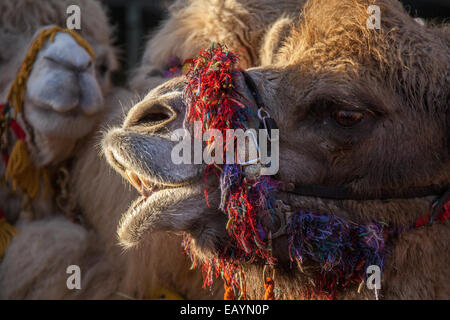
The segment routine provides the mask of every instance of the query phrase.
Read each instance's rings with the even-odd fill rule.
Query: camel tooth
[[[142,190],[142,183],[138,175],[128,170],[126,170],[126,175],[128,178],[128,179],[133,186],[140,191]]]

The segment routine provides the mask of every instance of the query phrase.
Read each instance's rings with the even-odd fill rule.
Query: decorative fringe
[[[237,277],[240,267],[238,260],[252,261],[257,258],[263,259],[266,264],[273,265],[275,260],[272,256],[267,244],[266,234],[258,219],[258,215],[263,212],[269,214],[272,209],[269,196],[275,184],[267,177],[262,177],[255,180],[247,180],[244,176],[240,165],[225,164],[220,174],[221,196],[220,208],[228,217],[227,229],[229,234],[234,241],[233,245],[228,246],[223,252],[203,265],[203,272],[205,279],[204,285],[212,285],[212,276],[221,274],[225,281],[225,298],[230,298],[234,288],[245,297],[245,279],[241,276]],[[238,100],[242,97],[236,92],[233,78],[239,71],[237,65],[238,59],[236,55],[230,52],[226,46],[213,44],[209,49],[201,51],[198,57],[193,60],[187,75],[187,83],[184,93],[184,99],[187,106],[185,125],[197,121],[202,123],[201,132],[194,132],[195,137],[201,139],[203,133],[209,129],[215,129],[220,131],[225,138],[227,129],[241,129],[245,130],[250,113],[249,109]],[[205,179],[211,170],[217,170],[213,164],[205,169]],[[222,149],[224,159],[229,146],[225,144]],[[207,146],[212,148],[215,141],[209,139]],[[225,139],[228,144],[235,142]],[[205,189],[205,199],[209,198]]]
[[[224,277],[224,287],[225,291],[224,296],[224,300],[234,300],[235,298],[233,287],[230,285],[230,281],[229,277]]]
[[[9,158],[5,174],[5,180],[12,180],[12,188],[15,192],[19,189],[26,193],[31,199],[35,199],[39,194],[40,186],[41,182],[40,178],[43,177],[44,189],[44,195],[51,195],[53,192],[48,171],[44,168],[39,169],[35,167],[30,158],[27,146],[25,141],[19,139],[14,146]]]
[[[1,260],[6,250],[6,249],[11,241],[12,237],[16,235],[17,234],[17,230],[11,225],[7,222],[5,216],[4,218],[3,213],[0,208],[0,260]]]
[[[215,129],[220,131],[225,138],[227,129],[245,129],[245,125],[248,118],[248,111],[246,107],[238,101],[238,95],[235,90],[233,82],[233,77],[238,71],[237,67],[238,57],[228,50],[227,46],[217,45],[213,45],[207,50],[202,49],[198,57],[192,60],[189,70],[186,75],[187,83],[184,93],[184,99],[187,106],[186,117],[186,124],[190,122],[199,121],[202,123],[202,132],[196,132],[195,135],[200,138],[203,133],[209,129]],[[207,142],[208,146],[214,141],[210,140]],[[225,156],[226,145],[223,151]]]
[[[315,286],[313,295],[328,295],[333,299],[337,289],[345,287],[352,283],[359,284],[364,280],[365,271],[369,265],[376,265],[383,269],[385,254],[384,226],[377,223],[359,225],[348,221],[333,214],[321,215],[308,212],[300,211],[294,214],[288,227],[289,241],[289,254],[291,261],[295,261],[299,269],[303,272],[303,261],[311,261],[317,263],[320,267],[318,278],[314,280]]]
[[[274,300],[274,282],[272,278],[271,277],[267,277],[265,280],[264,288],[265,288],[264,300]]]
[[[276,185],[269,177],[263,176],[256,180],[250,180],[244,177],[241,166],[237,165],[225,165],[221,177],[221,187],[222,201],[220,207],[228,216],[228,222],[226,227],[230,236],[235,240],[235,247],[234,257],[241,258],[252,260],[256,258],[261,258],[270,265],[274,264],[275,260],[271,255],[270,249],[267,245],[267,235],[259,221],[258,217],[273,212],[271,195]]]

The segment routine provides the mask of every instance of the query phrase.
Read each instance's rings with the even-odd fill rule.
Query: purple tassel
[[[300,211],[293,215],[288,228],[290,257],[291,261],[297,260],[301,264],[305,261],[313,261],[319,264],[323,272],[331,274],[335,282],[343,286],[350,282],[362,282],[367,266],[376,265],[382,270],[385,257],[383,227],[380,223],[372,223],[364,225],[358,225],[332,214],[326,215],[319,215],[311,212]]]

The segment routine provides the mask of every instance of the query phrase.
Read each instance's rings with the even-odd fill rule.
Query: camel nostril
[[[134,114],[131,118],[128,124],[130,126],[144,126],[151,127],[167,123],[174,119],[176,116],[176,114],[170,107],[159,104],[155,104],[151,106]]]
[[[160,112],[153,112],[147,114],[142,118],[139,121],[139,123],[143,124],[148,123],[146,124],[153,122],[158,122],[169,119],[171,117],[168,114]]]

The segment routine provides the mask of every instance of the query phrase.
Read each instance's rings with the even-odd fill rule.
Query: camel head
[[[413,195],[403,198],[394,196],[412,188],[436,185],[445,188],[450,180],[449,141],[449,109],[450,79],[448,75],[450,56],[447,31],[437,26],[424,27],[409,16],[397,1],[313,0],[306,3],[299,22],[284,38],[282,47],[273,54],[271,64],[246,70],[256,85],[259,97],[279,128],[279,171],[273,178],[284,183],[330,187],[345,187],[355,193],[367,195],[367,199],[347,198],[337,199],[321,194],[296,194],[280,187],[274,198],[281,201],[281,207],[271,219],[265,219],[261,212],[257,220],[267,234],[279,231],[283,223],[282,211],[287,212],[287,222],[298,211],[335,215],[361,225],[381,220],[395,228],[410,224],[430,209],[430,205],[440,194]],[[220,201],[219,183],[213,174],[204,179],[204,164],[177,165],[171,162],[170,153],[175,143],[170,138],[172,132],[182,127],[186,108],[183,97],[186,80],[180,76],[153,90],[130,111],[122,127],[109,130],[103,142],[104,151],[111,165],[134,185],[143,194],[123,216],[118,229],[119,239],[126,248],[139,245],[148,233],[157,230],[188,233],[192,238],[194,254],[205,261],[222,252],[236,241],[227,230],[228,216],[218,209]],[[298,297],[299,290],[309,285],[307,266],[314,266],[314,261],[304,261],[302,270],[292,267],[287,234],[282,234],[272,241],[272,252],[277,261],[275,267],[287,297]],[[251,297],[262,297],[260,276],[265,262],[257,259],[245,262],[244,269],[249,271],[247,293]],[[242,73],[237,72],[233,80],[242,102],[249,108],[256,106],[252,90]],[[367,7],[378,4],[381,14],[381,29],[369,29]],[[445,238],[449,233],[438,226],[434,232]],[[208,190],[208,205],[204,198],[204,187]],[[382,200],[381,194],[393,195]]]
[[[22,111],[17,118],[26,132],[28,148],[37,167],[57,163],[70,156],[77,141],[92,131],[106,107],[103,102],[103,96],[108,92],[110,85],[110,72],[115,69],[117,64],[114,51],[111,44],[110,31],[105,13],[98,3],[90,1],[80,1],[73,3],[69,1],[49,1],[45,2],[11,1],[1,4],[0,42],[3,48],[0,57],[0,93],[1,101],[5,102],[10,88],[27,53],[32,42],[38,37],[42,30],[47,30],[56,25],[66,27],[67,7],[72,4],[76,4],[80,7],[82,25],[79,33],[93,50],[93,56],[70,34],[63,32],[57,32],[53,39],[48,38],[38,52],[26,82],[26,89]]]

